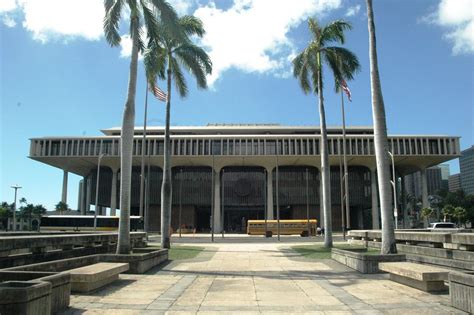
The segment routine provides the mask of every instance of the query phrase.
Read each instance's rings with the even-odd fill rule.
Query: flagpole
[[[141,151],[141,166],[140,187],[140,194],[139,211],[139,215],[143,218],[144,188],[145,180],[144,176],[145,170],[145,156],[146,138],[147,118],[147,114],[148,92],[149,87],[148,83],[148,79],[147,78],[146,90],[145,99],[144,120],[143,129],[143,133]]]
[[[346,223],[346,228],[349,229],[350,227],[350,205],[349,200],[348,177],[348,169],[346,151],[346,140],[345,119],[344,98],[342,84],[341,87],[341,109],[342,113],[343,131],[343,153],[344,175],[344,183],[345,201]]]

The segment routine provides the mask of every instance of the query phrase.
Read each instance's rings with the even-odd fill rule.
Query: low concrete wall
[[[425,230],[423,231],[397,230],[395,233],[396,242],[398,252],[406,254],[406,260],[421,263],[430,264],[462,271],[474,271],[474,233],[460,232],[456,230],[452,231],[446,231],[437,232]],[[367,247],[381,248],[381,230],[355,230],[349,232],[349,244]]]
[[[70,275],[67,273],[41,272],[22,271],[0,271],[0,282],[13,281],[28,281],[33,280],[37,281],[48,282],[52,284],[51,293],[51,312],[54,313],[67,309],[70,302],[70,294],[71,290]]]
[[[87,265],[93,264],[99,262],[99,255],[91,255],[87,256],[56,260],[51,261],[20,266],[9,268],[3,269],[9,271],[32,271],[55,272],[61,272],[80,267]]]
[[[168,260],[168,249],[155,248],[151,247],[152,248],[140,248],[134,249],[132,254],[128,255],[120,255],[114,254],[104,255],[100,255],[100,261],[109,262],[118,262],[129,263],[129,269],[126,273],[136,274],[140,274],[144,273],[154,267],[159,265],[164,262]]]
[[[15,315],[19,314],[24,315],[49,315],[51,312],[51,283],[39,281],[8,281],[6,282],[0,283],[0,314],[5,315]]]
[[[471,314],[474,313],[474,274],[460,273],[453,272],[449,274],[449,278],[450,296],[452,306],[459,309]]]
[[[96,254],[115,252],[118,235],[117,233],[98,233],[90,234],[73,234],[51,235],[18,236],[0,237],[0,269],[37,263],[42,262]],[[146,233],[142,232],[131,232],[130,237],[131,247],[142,247],[146,246]]]
[[[127,273],[137,274],[141,274],[158,265],[168,260],[168,250],[155,247],[146,247],[144,248],[137,248],[133,250],[133,253],[126,255],[108,254],[92,255],[59,260],[21,266],[3,269],[9,271],[32,271],[55,272],[61,272],[101,262],[118,262],[129,263],[130,268]]]
[[[369,255],[365,252],[368,250],[363,249],[345,250],[333,248],[331,251],[331,258],[345,265],[362,273],[368,274],[381,272],[378,267],[379,262],[394,262],[405,261],[405,255],[401,254],[377,255]]]

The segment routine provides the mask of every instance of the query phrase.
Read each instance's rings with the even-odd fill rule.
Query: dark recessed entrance
[[[246,208],[238,207],[226,207],[224,213],[224,230],[228,233],[246,233],[247,223],[248,220],[264,220],[265,213],[263,207],[244,207]]]
[[[209,207],[197,207],[196,210],[196,231],[198,232],[209,233],[211,229],[211,208]]]

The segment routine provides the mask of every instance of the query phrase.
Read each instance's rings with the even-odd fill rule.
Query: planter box
[[[449,287],[451,303],[452,306],[459,309],[471,314],[474,313],[474,273],[467,273],[451,272],[449,275]]]
[[[144,273],[154,267],[168,260],[168,250],[155,247],[145,247],[143,248],[134,248],[132,253],[128,255],[111,254],[101,255],[100,261],[109,262],[115,262],[128,263],[130,268],[126,273],[136,274],[140,274]]]
[[[70,294],[71,290],[70,275],[67,273],[41,272],[21,271],[0,271],[0,282],[11,281],[28,281],[32,280],[52,283],[51,284],[51,312],[54,313],[67,309],[70,302]]]
[[[0,313],[3,315],[10,315],[8,314],[17,315],[49,315],[51,312],[51,283],[38,281],[8,281],[6,282],[0,283]]]
[[[381,273],[378,267],[378,262],[396,262],[405,261],[405,255],[401,254],[377,255],[367,255],[367,249],[357,249],[345,250],[333,248],[331,252],[331,258],[345,265],[362,273],[368,274],[375,273]]]

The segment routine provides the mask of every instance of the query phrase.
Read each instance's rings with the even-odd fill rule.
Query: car
[[[434,223],[430,223],[427,229],[431,230],[440,229],[457,229],[457,227],[454,223],[450,222],[436,222]]]

